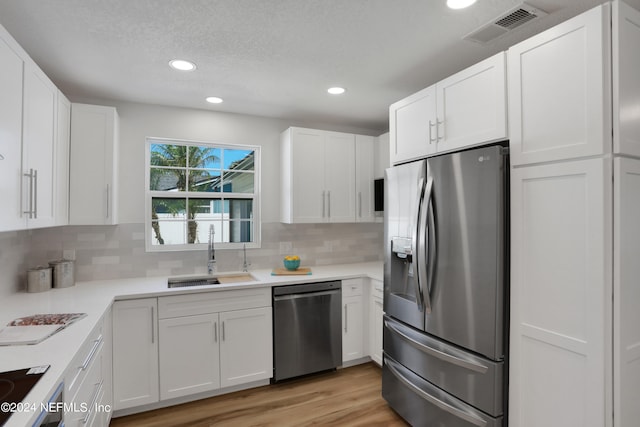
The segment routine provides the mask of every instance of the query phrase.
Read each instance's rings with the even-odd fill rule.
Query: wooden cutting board
[[[298,269],[294,270],[288,270],[285,268],[276,268],[272,271],[271,275],[311,275],[312,273],[310,268],[308,267],[299,267]]]
[[[219,283],[224,284],[232,283],[245,282],[255,281],[255,279],[249,274],[241,274],[243,275],[224,276],[220,276],[217,278],[219,282]]]

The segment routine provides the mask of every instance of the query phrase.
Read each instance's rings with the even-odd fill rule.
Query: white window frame
[[[152,197],[170,198],[213,199],[219,198],[225,200],[237,198],[242,199],[253,199],[252,211],[253,215],[253,242],[215,242],[215,249],[226,249],[261,248],[261,146],[233,144],[208,141],[200,141],[155,137],[147,137],[145,145],[145,248],[147,252],[162,252],[185,251],[206,250],[208,242],[162,245],[152,243]],[[151,145],[156,143],[191,146],[204,146],[221,149],[244,150],[254,150],[254,193],[238,193],[184,192],[154,191],[150,190]]]

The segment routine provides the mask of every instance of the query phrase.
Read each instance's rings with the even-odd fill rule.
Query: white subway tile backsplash
[[[158,264],[159,268],[164,269],[176,269],[183,268],[183,261],[181,260],[171,260],[169,261],[159,261]]]
[[[91,264],[96,265],[106,265],[119,264],[120,262],[120,257],[118,256],[95,256],[97,257],[92,257],[91,262]]]
[[[76,238],[78,242],[92,242],[105,241],[107,236],[103,233],[79,233]]]
[[[65,251],[76,251],[76,281],[153,276],[164,276],[188,274],[206,274],[206,250],[163,253],[145,251],[144,224],[123,224],[116,226],[70,226],[28,231],[0,233],[0,274],[3,279],[0,285],[0,295],[12,293],[24,288],[24,280],[27,268],[45,264],[49,261],[62,258]],[[250,269],[258,269],[278,267],[282,265],[282,256],[289,254],[298,254],[305,266],[374,261],[383,259],[383,223],[357,224],[297,224],[263,223],[262,228],[262,248],[246,250]],[[239,271],[242,267],[243,255],[241,250],[216,250],[218,271]]]

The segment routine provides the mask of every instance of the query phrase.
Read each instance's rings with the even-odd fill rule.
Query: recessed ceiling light
[[[447,0],[447,6],[452,9],[462,9],[470,6],[476,2],[476,0]]]
[[[208,97],[207,96],[206,101],[213,104],[218,104],[223,102],[223,100],[222,98],[211,96],[213,97]]]
[[[169,61],[169,65],[173,68],[177,70],[184,71],[190,71],[195,70],[196,66],[195,64],[189,61],[177,59],[176,59]]]
[[[336,95],[342,94],[345,93],[346,89],[341,87],[332,87],[327,90],[329,94]]]

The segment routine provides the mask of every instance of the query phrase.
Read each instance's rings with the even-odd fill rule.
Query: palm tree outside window
[[[259,165],[259,147],[169,140],[147,138],[147,211],[146,230],[147,250],[155,251],[187,249],[200,249],[206,246],[210,224],[214,226],[216,247],[255,247],[259,246],[260,228],[258,211]]]

